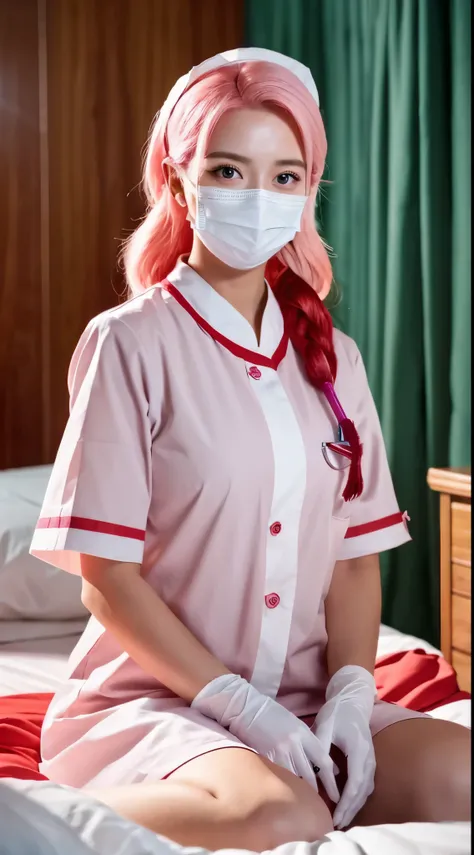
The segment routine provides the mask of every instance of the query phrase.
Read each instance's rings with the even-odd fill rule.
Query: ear
[[[170,192],[179,205],[186,208],[186,201],[182,183],[178,175],[176,168],[168,161],[163,161],[163,169],[167,185]]]

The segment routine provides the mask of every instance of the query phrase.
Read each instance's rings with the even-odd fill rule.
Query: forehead
[[[248,157],[254,160],[270,157],[275,159],[304,157],[304,152],[296,124],[292,118],[282,110],[272,110],[261,107],[257,108],[243,107],[227,111],[218,121],[210,136],[205,154],[208,155],[215,151],[228,151]]]

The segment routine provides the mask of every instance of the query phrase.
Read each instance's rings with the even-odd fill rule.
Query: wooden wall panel
[[[47,0],[47,42],[50,266],[49,270],[51,423],[48,438],[48,457],[53,458],[67,415],[66,371],[72,350],[87,321],[98,312],[117,303],[124,284],[116,263],[120,243],[144,212],[138,188],[143,147],[153,117],[177,77],[204,58],[242,43],[242,0],[226,0],[224,13],[222,0],[121,0]]]
[[[0,0],[0,469],[49,462],[54,457],[67,416],[67,366],[80,333],[92,316],[118,302],[125,286],[117,262],[120,244],[142,217],[144,206],[139,190],[142,154],[151,121],[177,77],[208,56],[243,43],[243,0],[125,0]]]
[[[0,469],[39,463],[43,458],[41,324],[40,194],[37,13],[35,0],[1,0],[0,5]]]

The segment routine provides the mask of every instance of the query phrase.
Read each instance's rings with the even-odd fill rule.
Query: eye
[[[211,173],[216,176],[225,180],[230,180],[234,179],[238,177],[242,178],[242,176],[238,169],[230,165],[222,165],[212,170],[211,169]]]
[[[288,186],[296,183],[300,181],[300,177],[295,173],[289,172],[285,172],[279,174],[276,179],[276,182],[281,186]]]

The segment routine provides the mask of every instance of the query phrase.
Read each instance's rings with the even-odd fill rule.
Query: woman
[[[69,376],[71,411],[32,546],[32,553],[83,577],[83,601],[93,615],[70,660],[70,678],[53,699],[42,730],[42,771],[53,781],[88,788],[122,814],[181,843],[262,850],[293,840],[315,841],[336,824],[467,818],[469,807],[468,730],[377,701],[373,673],[380,617],[379,552],[408,542],[409,534],[393,490],[377,416],[356,343],[334,329],[322,301],[331,286],[331,264],[314,224],[314,205],[327,151],[315,84],[306,68],[282,55],[257,49],[242,49],[213,57],[177,82],[161,111],[150,142],[144,176],[151,210],[128,244],[125,263],[133,299],[91,321],[73,356]]]

